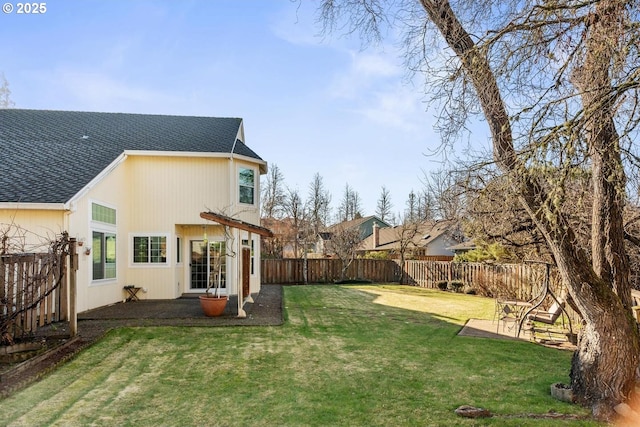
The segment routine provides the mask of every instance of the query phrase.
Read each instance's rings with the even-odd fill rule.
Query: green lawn
[[[567,382],[571,353],[522,342],[460,337],[456,335],[467,317],[492,318],[493,300],[424,289],[388,285],[360,287],[323,286],[285,287],[286,323],[282,327],[158,328],[129,328],[117,330],[41,381],[0,402],[0,425],[49,426],[119,425],[162,426],[448,426],[497,425],[504,426],[599,425],[593,422],[523,418],[518,415],[553,411],[585,415],[586,410],[554,400],[548,393],[551,382]],[[473,420],[460,418],[452,411],[463,403],[486,408],[500,416],[489,419]]]

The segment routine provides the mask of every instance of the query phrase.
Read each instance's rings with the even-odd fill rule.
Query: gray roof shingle
[[[241,118],[225,118],[137,114],[8,109],[0,109],[0,156],[2,165],[0,169],[0,202],[45,203],[63,203],[68,201],[121,154],[126,150],[232,153],[262,160],[259,156],[236,137],[242,122]]]

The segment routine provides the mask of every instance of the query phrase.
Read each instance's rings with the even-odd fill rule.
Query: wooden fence
[[[288,259],[261,259],[261,283],[266,284],[300,284],[305,283],[304,276],[304,259],[286,258]],[[346,278],[353,279],[365,279],[377,282],[400,282],[401,269],[397,261],[391,260],[357,259],[352,262],[347,271]],[[307,283],[329,283],[341,279],[342,262],[338,259],[307,259]]]
[[[44,254],[13,254],[0,256],[0,341],[6,344],[11,344],[16,339],[31,335],[40,327],[57,322],[70,320],[71,315],[75,318],[75,290],[69,298],[70,284],[72,289],[75,287],[75,277],[71,278],[67,273],[75,274],[75,269],[68,266],[74,259],[68,255],[75,253],[75,241],[70,245],[66,238],[64,242],[57,242],[57,250]],[[75,322],[71,322],[71,332],[75,333]]]
[[[502,295],[525,300],[529,300],[538,295],[545,280],[545,267],[539,264],[500,264],[492,265],[476,263],[457,263],[441,261],[405,261],[403,269],[396,260],[355,259],[347,271],[347,279],[365,279],[375,282],[395,282],[429,288],[436,288],[439,282],[459,281],[471,286],[485,295],[493,296]],[[304,283],[304,259],[263,259],[261,266],[261,279],[263,284],[297,284]],[[308,259],[307,264],[307,283],[327,283],[339,280],[342,264],[339,259]],[[558,291],[561,285],[554,270],[550,277],[550,288]]]
[[[484,294],[492,296],[502,295],[525,300],[529,300],[539,294],[544,283],[546,273],[544,265],[538,264],[496,264],[464,263],[417,261],[405,261],[405,278],[404,283],[422,287],[433,288],[437,287],[438,282],[444,282],[459,281],[474,288]],[[554,268],[549,277],[551,290],[559,292],[562,284]]]
[[[437,288],[438,282],[447,282],[458,281],[475,289],[477,293],[492,297],[506,297],[529,301],[541,295],[546,277],[546,267],[542,264],[531,263],[519,264],[498,264],[458,263],[439,261],[405,261],[403,269],[395,260],[355,259],[347,273],[348,278],[366,279],[375,282],[394,282],[428,288]],[[303,268],[304,259],[262,259],[262,284],[304,284]],[[336,259],[308,259],[307,283],[330,283],[340,278],[341,262]],[[563,285],[554,267],[549,273],[549,288],[558,297],[564,296]],[[574,320],[579,318],[572,308],[567,306],[568,315]]]

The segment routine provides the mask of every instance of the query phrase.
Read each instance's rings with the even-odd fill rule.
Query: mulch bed
[[[259,294],[254,296],[254,302],[245,304],[246,318],[237,318],[237,300],[230,299],[222,316],[209,319],[203,315],[197,298],[182,298],[175,300],[147,300],[115,304],[78,314],[78,336],[69,339],[69,323],[59,323],[40,330],[32,339],[45,345],[45,350],[26,361],[8,365],[0,365],[0,398],[4,398],[38,380],[61,364],[69,360],[102,337],[110,329],[121,327],[168,326],[222,327],[227,326],[278,326],[283,324],[283,310],[282,287],[278,285],[263,285]]]

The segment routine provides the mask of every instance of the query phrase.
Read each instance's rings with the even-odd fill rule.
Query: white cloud
[[[407,132],[411,132],[416,131],[425,120],[425,112],[419,108],[420,102],[418,95],[405,86],[397,85],[395,90],[391,90],[384,92],[377,92],[373,94],[372,102],[365,106],[354,111],[371,121],[380,124],[403,129]]]
[[[389,127],[412,133],[424,128],[425,120],[425,110],[423,102],[423,94],[404,78],[405,74],[394,52],[355,52],[351,51],[348,69],[335,77],[328,89],[329,96],[342,102],[341,107],[344,111],[360,116],[370,125]]]
[[[388,84],[390,80],[396,80],[401,77],[402,71],[388,55],[376,53],[355,52],[351,51],[349,55],[351,59],[347,70],[337,72],[335,77],[329,88],[329,95],[334,98],[355,99],[366,95],[372,87]]]
[[[117,78],[100,70],[73,70],[65,68],[57,68],[52,74],[39,77],[50,80],[50,84],[47,85],[53,93],[64,96],[64,100],[58,98],[58,102],[63,102],[75,109],[102,111],[145,112],[149,113],[161,111],[163,107],[174,105],[177,100],[164,91],[162,87],[151,89]]]

